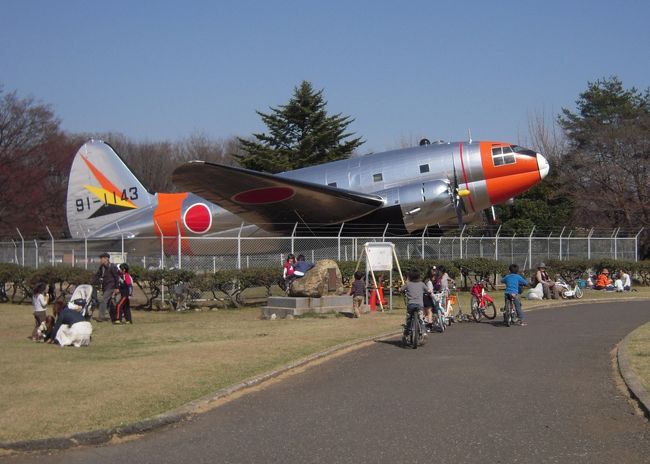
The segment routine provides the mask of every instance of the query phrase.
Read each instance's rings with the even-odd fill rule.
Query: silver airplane
[[[540,153],[505,142],[478,141],[426,144],[415,147],[360,156],[273,175],[245,169],[193,160],[176,168],[172,178],[174,184],[187,191],[183,193],[149,193],[113,149],[105,142],[90,140],[79,149],[72,164],[68,187],[67,216],[70,233],[75,238],[164,237],[233,236],[233,228],[245,236],[255,235],[261,230],[275,234],[290,234],[297,223],[338,230],[339,225],[354,226],[387,224],[393,234],[418,234],[428,227],[472,221],[485,209],[505,202],[540,182],[549,173],[549,163]]]

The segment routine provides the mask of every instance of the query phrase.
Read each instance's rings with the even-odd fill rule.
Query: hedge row
[[[248,288],[263,287],[269,296],[272,288],[280,283],[281,271],[280,267],[260,267],[237,270],[220,270],[216,272],[202,273],[176,269],[168,270],[149,269],[133,266],[130,271],[135,285],[140,288],[146,297],[145,309],[152,309],[155,301],[161,296],[164,287],[169,298],[184,297],[197,298],[207,293],[216,299],[224,299],[228,303],[238,308],[244,301],[242,295]],[[0,302],[21,303],[26,300],[31,300],[32,292],[37,283],[44,282],[54,287],[57,297],[65,297],[72,293],[76,285],[92,283],[94,271],[62,266],[32,269],[9,263],[0,263]],[[507,272],[508,264],[486,258],[471,258],[451,261],[437,260],[404,260],[399,263],[405,278],[409,269],[419,269],[423,274],[431,266],[444,266],[452,277],[466,289],[476,279],[486,277],[494,284],[499,276]],[[547,271],[552,277],[559,276],[570,282],[587,277],[588,272],[595,273],[605,266],[612,271],[623,269],[630,273],[641,285],[650,285],[650,261],[637,262],[606,260],[551,260],[547,263]],[[350,284],[357,262],[342,261],[338,263],[346,285]],[[399,285],[399,275],[395,267],[393,278],[395,285]]]

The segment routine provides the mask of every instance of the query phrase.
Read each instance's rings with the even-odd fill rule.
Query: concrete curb
[[[151,431],[189,419],[196,414],[198,409],[213,402],[262,383],[298,368],[304,367],[315,361],[323,359],[345,349],[357,347],[369,342],[395,336],[402,332],[398,331],[373,336],[337,345],[326,350],[307,357],[273,371],[258,375],[188,403],[175,409],[144,420],[118,427],[96,430],[60,437],[10,442],[0,442],[0,450],[7,452],[32,452],[68,449],[77,446],[106,444],[116,438],[122,438]]]
[[[85,432],[59,437],[11,442],[0,442],[0,450],[7,452],[32,452],[69,449],[76,446],[108,444],[111,440],[148,432],[190,419],[200,407],[238,392],[257,385],[291,371],[332,355],[342,350],[362,345],[368,342],[398,336],[402,332],[398,330],[338,345],[267,373],[261,374],[188,403],[175,409],[144,420],[122,426]],[[555,300],[562,301],[562,307],[583,304],[609,303],[617,300],[613,298],[596,301],[584,300]],[[543,309],[554,308],[557,303],[549,303],[525,310],[528,312]],[[627,297],[626,300],[650,300],[645,297]],[[650,400],[646,391],[646,401],[644,405],[647,414]],[[619,349],[619,367],[621,357]],[[623,375],[626,382],[627,378]]]
[[[641,381],[630,365],[629,357],[628,343],[634,331],[629,334],[619,343],[617,351],[617,360],[620,373],[625,383],[633,398],[637,400],[646,417],[650,419],[650,393],[646,390]]]

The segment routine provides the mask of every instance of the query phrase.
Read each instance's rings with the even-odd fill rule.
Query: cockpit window
[[[377,174],[373,174],[373,182],[379,182],[383,181],[383,177],[382,173],[375,173]]]
[[[494,166],[498,166],[512,164],[516,163],[516,159],[510,147],[493,147],[492,150],[492,154],[493,162]]]
[[[525,155],[531,156],[535,157],[537,155],[535,151],[516,145],[514,145],[510,147],[515,153]]]

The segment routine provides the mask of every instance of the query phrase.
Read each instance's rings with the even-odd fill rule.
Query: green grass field
[[[650,323],[646,323],[633,332],[631,337],[628,342],[628,351],[630,364],[632,368],[641,380],[646,390],[650,391]]]
[[[134,312],[133,326],[113,326],[107,323],[94,324],[92,346],[75,349],[33,342],[28,339],[34,324],[30,305],[0,305],[0,387],[3,393],[0,397],[0,441],[12,441],[55,436],[121,425],[162,413],[242,380],[280,367],[338,344],[398,330],[403,320],[403,303],[401,298],[394,298],[398,308],[391,312],[366,315],[359,319],[332,316],[297,318],[293,320],[261,321],[259,308],[180,313],[172,312]],[[639,353],[645,353],[645,367],[640,368],[648,387],[648,364],[649,330],[640,338]],[[613,294],[587,291],[584,300],[617,297]],[[543,302],[524,302],[525,310],[540,306]],[[467,311],[469,297],[466,293],[461,295],[461,303]],[[643,290],[628,296],[650,296],[650,290]],[[502,302],[501,293],[494,292],[499,307]]]

